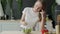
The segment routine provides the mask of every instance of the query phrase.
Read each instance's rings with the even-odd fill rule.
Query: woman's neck
[[[33,12],[37,12],[36,13],[39,11],[35,10],[35,8],[32,8]]]

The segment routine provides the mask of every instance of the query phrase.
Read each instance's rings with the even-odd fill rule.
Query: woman
[[[37,23],[38,23],[42,24],[40,25],[41,29],[44,29],[44,24],[46,20],[45,19],[45,11],[43,11],[42,6],[42,2],[40,1],[36,1],[36,2],[33,7],[27,7],[23,10],[23,14],[21,20],[21,24],[25,25],[26,26],[34,28]]]

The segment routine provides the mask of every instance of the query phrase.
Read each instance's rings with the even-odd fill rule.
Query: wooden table
[[[19,31],[5,31],[1,32],[1,34],[25,34],[23,32]],[[31,34],[42,34],[38,31],[32,31]]]

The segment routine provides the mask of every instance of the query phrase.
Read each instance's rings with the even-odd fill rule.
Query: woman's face
[[[38,12],[42,9],[42,3],[38,1],[37,1],[34,6],[34,10]]]

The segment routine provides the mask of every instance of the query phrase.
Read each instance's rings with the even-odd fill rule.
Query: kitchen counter
[[[0,20],[0,22],[3,21],[21,21],[19,20]]]
[[[20,26],[20,20],[0,20],[0,32],[5,31],[19,31],[21,29]]]
[[[5,31],[1,32],[1,34],[25,34],[23,32],[19,31]],[[32,31],[31,34],[42,34],[38,31]]]
[[[3,22],[10,23],[8,22],[13,23],[15,22],[16,24],[16,22],[19,23],[20,23],[20,20],[0,20],[0,23],[5,23]]]

